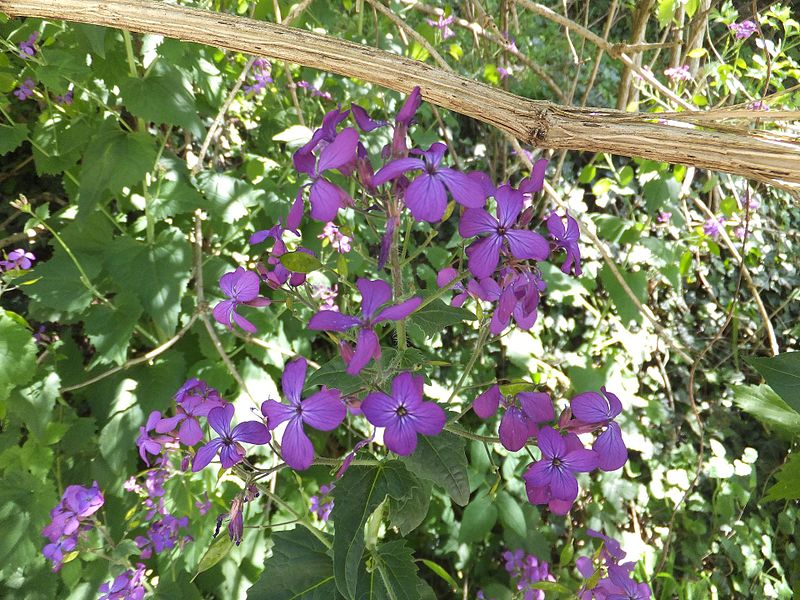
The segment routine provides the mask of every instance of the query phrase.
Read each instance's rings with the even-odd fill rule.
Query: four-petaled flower
[[[505,411],[499,427],[499,437],[502,445],[508,450],[514,452],[523,448],[529,438],[537,435],[540,423],[552,421],[555,417],[552,401],[547,393],[541,392],[520,392],[510,399],[503,395],[498,385],[494,385],[486,391],[477,396],[473,403],[473,409],[480,418],[487,419],[496,413],[501,403],[504,407]]]
[[[601,387],[602,394],[595,392],[586,392],[573,397],[570,402],[572,413],[577,420],[585,424],[606,425],[606,429],[594,441],[593,448],[598,458],[598,467],[604,471],[611,471],[621,468],[628,459],[627,449],[622,438],[622,434],[619,426],[613,419],[621,413],[622,405],[618,397]]]
[[[464,206],[477,209],[485,204],[486,197],[480,182],[456,170],[439,166],[448,146],[437,141],[426,151],[414,149],[410,152],[423,158],[406,157],[398,159],[389,163],[376,173],[373,183],[377,186],[399,177],[409,171],[420,170],[424,172],[417,176],[405,190],[404,200],[412,215],[418,221],[436,222],[443,218],[447,205],[447,188],[455,200]]]
[[[312,465],[314,454],[313,446],[303,427],[306,424],[318,430],[329,431],[339,426],[346,416],[346,408],[338,390],[324,387],[319,391],[306,398],[301,397],[306,377],[307,363],[305,358],[299,357],[286,364],[282,378],[282,388],[285,398],[289,401],[289,405],[272,400],[265,401],[261,407],[262,414],[267,418],[268,425],[273,430],[282,423],[288,421],[281,443],[281,451],[284,461],[294,470],[304,470]]]
[[[258,330],[251,322],[237,313],[236,308],[241,304],[254,307],[262,307],[270,304],[270,300],[259,296],[260,279],[257,273],[238,267],[235,271],[227,273],[220,278],[219,284],[222,291],[230,299],[222,301],[215,305],[212,312],[215,320],[232,330],[234,323],[249,333],[254,333]]]
[[[564,249],[566,253],[565,260],[561,268],[562,272],[566,274],[573,272],[576,277],[582,274],[580,263],[581,257],[578,243],[580,236],[580,231],[577,221],[567,213],[563,218],[553,211],[546,221],[546,225],[549,232],[554,241],[555,249]],[[566,218],[566,225],[563,223]]]
[[[578,495],[578,484],[574,472],[588,472],[597,467],[598,460],[595,451],[580,448],[572,449],[568,448],[567,442],[553,427],[545,426],[538,433],[538,445],[542,454],[541,460],[534,462],[524,475],[525,482],[532,486],[542,488],[549,485],[550,494],[554,499],[572,503]]]
[[[19,248],[9,252],[5,261],[0,261],[0,268],[7,270],[19,269],[22,270],[27,270],[31,268],[32,264],[36,259],[32,253]]]
[[[220,436],[211,440],[197,451],[192,463],[192,469],[195,473],[207,466],[219,452],[222,468],[229,468],[242,461],[246,453],[241,443],[246,443],[260,445],[267,444],[271,438],[269,432],[263,423],[252,421],[239,423],[231,430],[231,423],[234,413],[234,406],[229,403],[222,407],[214,408],[208,414],[208,422],[211,428]]]
[[[549,256],[550,250],[548,242],[539,234],[526,229],[518,228],[517,222],[523,207],[523,192],[505,184],[497,189],[495,196],[497,204],[497,219],[482,208],[468,208],[462,216],[459,225],[459,232],[464,238],[489,234],[474,242],[467,248],[468,266],[473,275],[479,279],[491,276],[496,269],[500,259],[500,253],[506,244],[512,256],[520,260],[533,259],[539,261],[545,260]]]
[[[396,321],[404,319],[414,311],[423,300],[419,297],[413,297],[400,303],[391,305],[378,312],[379,308],[391,300],[392,292],[390,285],[382,280],[370,280],[359,278],[356,284],[362,296],[361,309],[362,317],[344,315],[337,311],[327,310],[316,313],[309,321],[308,329],[343,332],[357,326],[360,328],[354,353],[345,372],[356,376],[371,358],[380,359],[380,344],[373,327],[382,321]]]
[[[444,427],[446,419],[443,409],[433,402],[423,401],[423,376],[414,376],[409,372],[404,372],[393,379],[391,396],[381,392],[374,392],[367,395],[361,405],[361,410],[368,421],[377,427],[385,427],[384,441],[388,449],[400,455],[411,455],[417,446],[417,434],[438,435]]]

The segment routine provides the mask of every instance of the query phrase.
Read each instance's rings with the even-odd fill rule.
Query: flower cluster
[[[533,584],[543,581],[556,581],[549,571],[548,562],[539,560],[535,555],[525,553],[521,548],[513,552],[505,551],[502,556],[505,561],[505,569],[510,575],[517,590],[521,592],[523,600],[544,600],[545,594],[543,590],[531,588]]]
[[[16,98],[21,101],[24,101],[33,96],[33,90],[36,84],[32,79],[26,78],[22,84],[16,89],[15,89],[13,93]]]
[[[136,565],[136,569],[128,569],[118,575],[113,581],[102,584],[99,590],[101,594],[98,600],[142,600],[147,592],[144,583],[145,566],[140,563]]]
[[[732,23],[728,25],[729,30],[733,33],[736,39],[747,39],[753,35],[758,29],[757,24],[752,20],[743,20],[741,23]]]
[[[310,511],[318,520],[325,522],[330,518],[334,505],[334,500],[332,499],[325,501],[326,498],[329,498],[331,493],[336,485],[332,483],[321,486],[319,490],[319,494],[311,496],[310,501]]]
[[[602,544],[598,551],[593,558],[585,556],[576,559],[576,566],[581,576],[587,580],[577,596],[582,600],[649,600],[653,595],[647,583],[638,583],[632,579],[632,572],[635,566],[634,562],[620,563],[626,556],[619,542],[597,531],[587,529],[586,534],[590,537],[601,540]]]
[[[243,90],[249,97],[261,93],[266,89],[267,84],[273,82],[271,75],[271,63],[267,60],[263,58],[259,58],[254,60],[250,73],[254,79],[254,83],[243,86]]]
[[[665,69],[664,74],[668,77],[673,81],[690,81],[692,78],[692,76],[688,65],[682,65],[680,66],[672,67]]]
[[[96,481],[88,488],[78,485],[71,485],[67,487],[62,496],[61,501],[50,511],[51,521],[41,533],[51,542],[44,547],[43,551],[44,557],[52,563],[54,572],[58,572],[63,565],[66,555],[75,550],[81,533],[92,529],[91,517],[104,505],[104,497]]]
[[[10,251],[5,260],[0,260],[0,272],[4,271],[21,270],[27,270],[31,268],[36,258],[32,253],[20,248]]]
[[[36,46],[36,42],[39,36],[39,32],[37,31],[31,34],[27,39],[19,43],[18,45],[20,52],[19,54],[20,58],[27,59],[31,57],[35,56],[37,50]]]
[[[343,254],[351,252],[351,246],[352,238],[342,233],[338,227],[332,222],[325,223],[325,225],[322,233],[316,236],[331,245],[332,248],[338,252]]]

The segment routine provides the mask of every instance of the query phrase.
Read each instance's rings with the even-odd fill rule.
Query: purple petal
[[[369,319],[373,316],[380,306],[390,301],[392,297],[392,290],[390,285],[381,279],[371,280],[360,278],[356,281],[356,285],[362,296],[361,305],[362,314],[365,319]]]
[[[304,211],[303,192],[303,188],[300,188],[286,218],[286,225],[287,229],[299,235],[299,227],[302,221]]]
[[[594,573],[595,570],[592,561],[588,556],[583,556],[576,559],[575,564],[576,567],[581,576],[586,579],[590,578]]]
[[[231,314],[236,325],[237,325],[243,330],[252,334],[257,333],[257,327],[244,317],[240,315],[234,310]]]
[[[283,435],[281,446],[281,451],[284,461],[292,468],[299,471],[307,469],[313,462],[314,453],[312,444],[309,438],[303,429],[301,420],[298,418],[290,420]]]
[[[232,324],[231,324],[233,312],[236,306],[236,302],[232,300],[224,300],[215,305],[212,311],[212,315],[216,321],[230,329],[232,329]]]
[[[184,413],[180,413],[172,417],[163,419],[161,419],[155,426],[155,431],[158,433],[167,433],[173,431],[180,422],[186,418],[186,416]]]
[[[397,406],[403,405],[409,412],[422,404],[424,380],[423,376],[414,376],[411,372],[405,371],[395,377],[392,382],[392,397]]]
[[[485,233],[495,232],[499,226],[498,221],[486,211],[479,208],[465,210],[461,217],[459,224],[459,233],[463,238],[473,237]]]
[[[337,311],[327,310],[313,315],[307,326],[310,330],[332,331],[343,332],[357,325],[361,324],[361,319],[349,315],[345,315]]]
[[[598,436],[593,445],[593,448],[597,456],[596,466],[605,471],[613,471],[622,467],[627,462],[628,454],[618,423],[611,421],[605,431]]]
[[[282,379],[282,388],[284,395],[292,404],[296,405],[300,403],[307,372],[307,362],[305,358],[301,356],[285,364]]]
[[[504,331],[508,327],[510,320],[510,316],[506,313],[500,310],[496,310],[492,313],[492,317],[490,323],[490,333],[493,335],[498,335]]]
[[[406,205],[414,218],[418,221],[437,222],[442,218],[447,206],[447,195],[444,186],[433,176],[426,172],[418,176],[408,187],[405,192],[404,199]]]
[[[475,181],[467,175],[458,171],[448,168],[444,168],[437,171],[436,177],[445,184],[453,197],[458,203],[466,207],[474,209],[481,208],[485,205],[487,197],[484,192],[483,186],[479,181]]]
[[[213,438],[210,442],[199,448],[192,461],[192,471],[197,472],[206,467],[213,459],[222,445],[222,440],[219,438]]]
[[[533,464],[524,474],[524,478],[527,484],[536,487],[542,487],[549,486],[552,476],[552,465],[550,461],[544,460],[540,460]]]
[[[412,424],[412,420],[407,418],[402,418],[389,424],[384,431],[384,442],[389,450],[399,455],[406,456],[412,454],[416,448],[417,442],[417,433]]]
[[[517,407],[511,406],[506,410],[501,422],[499,429],[499,437],[502,445],[509,451],[515,452],[523,448],[529,436],[529,425],[528,420],[524,413]]]
[[[332,221],[336,218],[339,209],[347,205],[351,200],[348,194],[343,190],[337,186],[323,178],[319,178],[312,184],[309,197],[309,201],[311,205],[310,215],[314,220],[326,222]]]
[[[437,287],[442,288],[452,281],[457,278],[458,274],[457,269],[450,267],[446,267],[437,273]]]
[[[374,324],[385,321],[394,321],[403,320],[416,310],[422,301],[422,297],[413,297],[398,304],[388,307],[380,312],[373,320]]]
[[[607,400],[599,392],[586,392],[577,395],[570,400],[570,405],[574,416],[585,423],[602,423],[612,418]]]
[[[364,108],[356,104],[351,104],[351,112],[359,128],[365,132],[370,132],[386,124],[386,122],[380,122],[372,119]]]
[[[539,191],[543,188],[544,178],[549,161],[543,158],[539,159],[534,165],[530,177],[525,179],[520,183],[519,190],[524,193],[535,193]]]
[[[544,392],[521,392],[516,395],[520,402],[522,409],[528,417],[536,423],[540,423],[554,420],[555,418],[553,403],[549,395]]]
[[[468,262],[468,268],[473,275],[478,278],[483,278],[491,276],[496,269],[499,262],[499,255],[503,237],[493,234],[484,238],[474,242],[467,248]]]
[[[596,468],[598,464],[598,455],[594,450],[580,449],[572,450],[565,455],[562,460],[562,464],[571,471],[584,472],[589,472]]]
[[[396,117],[397,122],[407,125],[411,122],[422,101],[420,87],[416,86],[408,96]]]
[[[203,439],[203,432],[196,418],[188,417],[181,424],[178,435],[181,443],[187,446],[193,446]]]
[[[566,453],[566,443],[562,436],[551,427],[547,426],[539,430],[538,441],[538,445],[544,458],[551,459],[555,457],[562,458]]]
[[[397,417],[396,410],[398,404],[393,398],[382,392],[372,392],[365,397],[361,404],[361,411],[369,422],[373,425],[379,427],[385,427],[394,421]]]
[[[231,437],[238,442],[241,442],[258,445],[263,445],[268,443],[270,439],[269,431],[263,423],[255,421],[246,421],[238,424],[232,431]]]
[[[234,414],[234,408],[232,404],[228,403],[221,407],[214,408],[210,411],[207,418],[210,426],[222,437],[230,437],[230,424]]]
[[[479,417],[483,419],[487,419],[496,413],[503,396],[498,385],[493,385],[487,390],[476,397],[473,403],[472,408]]]
[[[391,162],[386,165],[377,172],[373,179],[373,185],[376,187],[396,178],[405,173],[411,170],[425,170],[425,165],[423,160],[416,158],[403,158]]]
[[[412,414],[413,418],[413,425],[417,432],[426,435],[438,435],[444,428],[446,421],[446,415],[443,409],[439,405],[434,402],[428,402],[426,401],[413,408]]]
[[[267,400],[261,404],[261,413],[267,418],[267,422],[270,429],[274,429],[283,422],[291,419],[297,415],[297,408],[294,406],[288,406],[274,400]]]
[[[520,191],[514,190],[510,185],[506,184],[498,188],[495,195],[497,203],[497,216],[501,227],[508,229],[515,225],[523,206],[523,195]]]
[[[550,253],[549,243],[539,234],[529,230],[511,229],[507,231],[505,236],[508,241],[512,255],[518,259],[532,259],[540,261],[546,260]]]
[[[608,400],[609,405],[610,409],[609,412],[610,418],[613,418],[620,414],[622,410],[622,404],[618,397],[614,394],[610,392],[603,386],[601,390]]]
[[[579,490],[577,480],[572,472],[562,466],[552,468],[550,487],[552,498],[572,502],[577,496]]]
[[[338,390],[328,389],[324,389],[305,399],[302,403],[302,418],[303,422],[318,430],[329,431],[334,429],[340,425],[346,416],[347,410],[345,405]]]
[[[323,149],[320,155],[317,167],[317,174],[332,169],[339,169],[355,159],[356,149],[358,141],[358,132],[353,127],[343,129],[336,137],[335,140]]]
[[[235,444],[228,444],[222,446],[220,450],[220,460],[222,468],[227,469],[239,463],[244,458]]]
[[[354,354],[346,370],[347,374],[352,376],[358,374],[363,368],[373,357],[377,359],[380,357],[380,345],[378,337],[373,330],[366,328],[360,331],[358,337]]]

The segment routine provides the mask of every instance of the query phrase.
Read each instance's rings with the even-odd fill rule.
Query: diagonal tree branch
[[[566,107],[547,102],[529,100],[422,63],[358,44],[300,30],[245,18],[151,1],[134,0],[0,0],[0,10],[11,16],[29,16],[114,27],[142,33],[150,33],[295,63],[374,83],[404,93],[419,85],[427,101],[494,126],[526,143],[541,147],[599,152],[684,164],[741,175],[788,189],[800,190],[800,144],[742,132],[714,130],[712,122],[702,129],[671,121],[659,121],[651,114],[631,114],[608,109]]]

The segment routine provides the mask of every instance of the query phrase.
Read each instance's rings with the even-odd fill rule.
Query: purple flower
[[[611,593],[606,596],[606,600],[648,600],[652,597],[652,593],[649,587],[646,583],[637,583],[631,579],[628,570],[621,566],[615,565],[608,566],[608,576],[611,582],[618,590]]]
[[[608,563],[612,563],[617,562],[625,558],[626,554],[622,549],[620,542],[603,534],[603,533],[587,528],[586,532],[589,537],[591,537],[602,540],[603,544],[600,556],[602,559]]]
[[[415,86],[396,116],[392,142],[391,145],[391,157],[396,159],[408,156],[408,149],[406,143],[406,137],[409,127],[414,120],[414,117],[421,104],[422,100],[421,91],[419,86]]]
[[[150,525],[147,532],[147,537],[141,536],[137,536],[134,541],[140,550],[140,556],[145,559],[150,558],[154,553],[159,554],[165,550],[171,549],[178,545],[191,540],[190,536],[181,535],[181,530],[188,528],[188,517],[177,518],[170,514],[164,514],[161,518]]]
[[[665,211],[661,211],[663,212],[660,212],[657,218],[657,222],[663,224],[669,223],[671,219],[673,213]]]
[[[74,89],[69,89],[65,94],[61,95],[57,95],[55,99],[56,103],[63,106],[67,106],[72,104],[74,99]]]
[[[703,226],[703,232],[708,236],[716,240],[720,235],[724,227],[724,217],[717,217],[713,216],[706,220]]]
[[[502,403],[505,410],[499,429],[499,435],[501,443],[507,450],[515,452],[523,448],[530,437],[537,435],[538,431],[538,424],[554,420],[555,416],[552,401],[547,393],[539,392],[520,392],[510,399],[503,395],[498,385],[493,385],[488,390],[477,396],[472,405],[474,411],[481,419],[486,419],[494,415]]]
[[[171,435],[159,435],[151,437],[150,432],[155,430],[162,420],[162,414],[158,411],[153,411],[150,414],[145,425],[140,427],[140,433],[136,443],[139,449],[140,456],[145,463],[150,466],[147,454],[158,455],[162,453],[162,446],[175,440]],[[166,432],[156,432],[160,434]]]
[[[27,40],[20,42],[18,45],[20,52],[19,57],[25,59],[30,58],[36,54],[36,50],[35,43],[39,36],[39,31],[31,33]]]
[[[384,321],[396,321],[404,319],[414,311],[422,301],[421,297],[414,297],[399,303],[390,305],[380,311],[377,310],[392,299],[392,291],[390,285],[382,280],[370,280],[359,278],[355,283],[362,295],[361,308],[362,318],[342,314],[337,311],[321,311],[312,316],[308,324],[308,329],[315,330],[344,332],[354,327],[360,327],[355,350],[346,372],[351,375],[357,375],[371,358],[380,359],[380,344],[374,329],[375,325]]]
[[[735,35],[736,39],[746,39],[756,32],[758,28],[756,23],[753,21],[748,19],[739,23],[732,23],[728,26],[731,32]]]
[[[98,511],[104,505],[104,497],[96,481],[89,489],[78,485],[71,485],[66,488],[59,503],[50,511],[51,521],[42,531],[42,535],[46,537],[51,543],[46,545],[43,550],[43,555],[53,563],[53,572],[59,571],[62,565],[65,553],[71,552],[75,549],[80,528],[91,528],[91,525],[83,525],[84,521]]]
[[[578,495],[578,484],[574,473],[590,471],[597,467],[598,458],[594,451],[583,449],[569,449],[566,441],[553,427],[545,426],[538,432],[538,445],[542,454],[542,459],[534,463],[524,474],[525,483],[535,487],[549,486],[552,498],[572,503]]]
[[[135,572],[129,569],[119,575],[111,582],[107,582],[101,585],[99,589],[101,595],[98,600],[141,600],[144,598],[146,591],[142,581],[144,576],[145,566],[138,563]]]
[[[318,430],[329,431],[335,429],[346,417],[346,409],[339,390],[323,388],[307,398],[301,398],[307,371],[307,362],[305,358],[299,357],[286,364],[282,378],[283,395],[289,402],[288,406],[274,400],[266,400],[261,407],[262,414],[267,418],[268,426],[274,430],[279,424],[288,421],[281,443],[281,450],[284,461],[295,470],[304,470],[311,466],[314,456],[313,446],[303,427],[306,424]]]
[[[607,425],[606,429],[598,436],[593,445],[593,449],[596,453],[598,458],[598,467],[604,471],[612,471],[620,468],[628,461],[627,449],[624,443],[619,425],[612,420],[622,412],[622,405],[618,397],[601,387],[602,394],[595,392],[586,392],[573,397],[570,402],[572,412],[578,421],[587,424]]]
[[[33,96],[33,90],[35,86],[35,83],[32,79],[28,78],[12,93],[21,101],[23,101]]]
[[[208,422],[211,428],[220,436],[211,440],[197,451],[192,463],[192,470],[196,472],[201,470],[208,465],[215,456],[219,454],[222,467],[227,469],[240,462],[245,457],[245,451],[241,444],[242,442],[259,445],[267,444],[270,439],[270,434],[264,424],[254,421],[240,423],[231,430],[231,423],[234,413],[234,408],[232,404],[227,404],[223,407],[212,409],[208,414]]]
[[[171,433],[179,424],[178,438],[183,445],[193,446],[201,440],[203,436],[198,417],[207,417],[209,412],[214,408],[223,407],[224,403],[217,393],[217,399],[209,400],[202,397],[191,395],[184,395],[181,403],[177,409],[177,414],[173,417],[161,419],[155,426],[156,433]]]
[[[203,499],[198,499],[194,504],[198,511],[201,516],[203,516],[207,514],[211,508],[211,503],[209,498],[207,492],[204,492]]]
[[[668,77],[673,81],[688,81],[692,79],[692,76],[688,65],[683,65],[681,66],[673,67],[665,69],[664,74]]]
[[[437,273],[437,286],[441,289],[458,277],[458,272],[453,267],[446,267]],[[451,305],[457,307],[461,307],[464,303],[469,295],[463,284],[457,283],[451,288],[458,292],[451,300]]]
[[[351,246],[352,238],[349,237],[341,233],[340,229],[332,222],[325,223],[322,233],[317,236],[318,239],[325,240],[339,253],[347,253],[351,251]]]
[[[46,544],[42,551],[43,556],[52,563],[52,571],[57,572],[61,569],[65,555],[75,550],[77,543],[77,535],[69,537],[62,537],[53,542]]]
[[[340,479],[345,473],[352,463],[358,451],[373,441],[375,436],[376,430],[373,430],[369,438],[364,439],[356,443],[351,452],[347,454],[336,474],[336,480]],[[351,406],[347,407],[355,414],[361,414],[360,403],[359,406],[356,410]]]
[[[517,228],[517,222],[523,206],[523,192],[514,189],[506,183],[498,189],[495,195],[497,203],[496,218],[490,215],[486,210],[479,208],[467,208],[462,216],[459,225],[460,235],[465,238],[488,234],[484,237],[472,243],[467,249],[469,271],[476,277],[480,279],[492,276],[499,262],[501,250],[507,245],[511,255],[518,260],[546,260],[550,252],[549,244],[542,236],[530,230]]]
[[[414,376],[409,372],[403,372],[393,379],[392,386],[392,395],[390,396],[382,392],[374,392],[367,395],[361,405],[361,410],[369,422],[377,427],[385,427],[384,441],[388,449],[400,455],[411,455],[417,446],[417,434],[438,435],[444,427],[446,419],[443,409],[433,402],[423,401],[423,376]]]
[[[332,484],[320,486],[319,495],[313,495],[310,499],[310,512],[316,516],[320,520],[324,522],[328,521],[334,506],[334,500],[332,499],[326,502],[321,501],[330,495],[336,484],[330,483]]]
[[[456,170],[439,166],[447,148],[445,144],[437,141],[426,151],[414,149],[410,152],[423,158],[400,158],[389,163],[376,173],[373,183],[378,186],[397,178],[409,171],[420,170],[424,172],[413,180],[404,193],[404,200],[412,215],[418,221],[436,222],[440,220],[444,214],[447,206],[447,189],[455,200],[465,206],[476,209],[484,205],[486,199],[481,185],[467,175]]]
[[[265,90],[268,83],[272,83],[273,81],[271,74],[271,63],[267,60],[263,58],[258,58],[253,63],[251,72],[256,82],[252,85],[247,85],[242,88],[247,95],[254,95]]]
[[[8,271],[16,269],[23,270],[27,270],[31,268],[32,264],[36,259],[33,254],[22,249],[18,248],[8,253],[6,261],[0,261],[0,268]]]
[[[358,139],[358,132],[353,128],[346,128],[336,135],[322,150],[316,160],[310,150],[304,151],[308,144],[296,152],[294,161],[298,170],[308,175],[312,180],[309,199],[311,206],[310,216],[314,219],[320,221],[332,221],[337,215],[339,209],[352,204],[352,199],[347,192],[323,177],[325,172],[333,170],[343,171],[349,173],[355,164]],[[321,134],[316,141],[317,144],[326,138]]]
[[[769,104],[761,100],[757,100],[748,104],[748,108],[751,110],[769,111],[770,109]]]
[[[239,266],[235,271],[227,273],[220,278],[219,284],[222,291],[229,299],[220,302],[214,306],[212,313],[215,320],[232,330],[234,323],[249,333],[254,333],[258,330],[252,323],[237,313],[236,308],[241,304],[254,307],[262,307],[270,304],[270,300],[259,296],[260,277],[255,273],[247,270]]]
[[[500,77],[500,79],[506,79],[510,76],[512,75],[512,68],[510,65],[508,68],[502,67],[497,67],[497,71]]]
[[[328,92],[320,90],[304,79],[295,84],[300,88],[307,90],[311,95],[313,97],[318,97],[327,100],[332,101],[333,99],[332,95]]]
[[[455,35],[454,31],[449,26],[455,21],[453,16],[444,17],[444,15],[439,15],[437,20],[426,19],[426,21],[430,26],[440,30],[442,35],[442,40],[446,40]]]
[[[580,238],[580,230],[577,221],[568,214],[565,214],[563,218],[553,211],[546,221],[546,225],[549,232],[555,243],[555,248],[565,250],[566,254],[565,260],[561,267],[562,273],[569,274],[572,272],[576,277],[582,274],[580,263],[581,256],[578,242]],[[563,220],[566,219],[566,227]]]
[[[377,121],[371,118],[365,109],[356,104],[351,104],[351,113],[357,124],[360,129],[365,132],[370,132],[378,128],[388,125],[386,121],[381,120]]]

